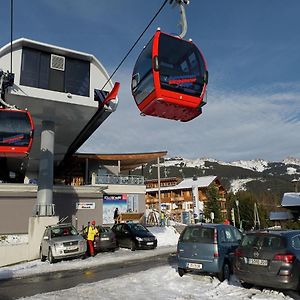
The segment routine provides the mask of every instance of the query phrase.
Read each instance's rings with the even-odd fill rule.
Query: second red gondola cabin
[[[33,140],[33,134],[34,126],[32,118],[29,112],[25,110],[7,109],[0,109],[0,157],[12,157],[25,158],[28,154],[31,148]]]

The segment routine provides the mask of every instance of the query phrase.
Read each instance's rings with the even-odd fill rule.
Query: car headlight
[[[143,241],[143,238],[139,237],[136,237],[136,240],[140,242]]]
[[[63,248],[63,243],[55,243],[54,246],[56,249],[60,249]]]

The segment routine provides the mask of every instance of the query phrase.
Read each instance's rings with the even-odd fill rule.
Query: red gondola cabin
[[[163,33],[158,30],[152,39],[143,50],[138,59],[135,65],[132,77],[132,93],[138,107],[142,115],[148,115],[185,122],[191,120],[200,115],[202,111],[201,107],[206,103],[204,100],[208,78],[208,73],[206,63],[202,54],[198,48],[191,42]]]
[[[0,157],[17,157],[21,158],[27,156],[31,148],[33,140],[33,134],[34,126],[32,118],[29,112],[25,110],[5,109],[0,109]]]

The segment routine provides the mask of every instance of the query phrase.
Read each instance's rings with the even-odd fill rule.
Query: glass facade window
[[[22,51],[22,59],[20,83],[22,85],[44,89],[74,94],[77,95],[89,97],[90,81],[90,63],[87,61],[65,57],[65,70],[51,69],[50,63],[51,53],[49,53],[26,47],[24,47]]]

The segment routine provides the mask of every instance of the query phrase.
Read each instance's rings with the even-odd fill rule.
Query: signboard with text
[[[127,211],[127,194],[124,194],[120,195],[104,195],[103,198],[103,224],[113,224],[114,222],[114,217],[113,219],[115,209],[118,208],[119,213],[122,213]]]

